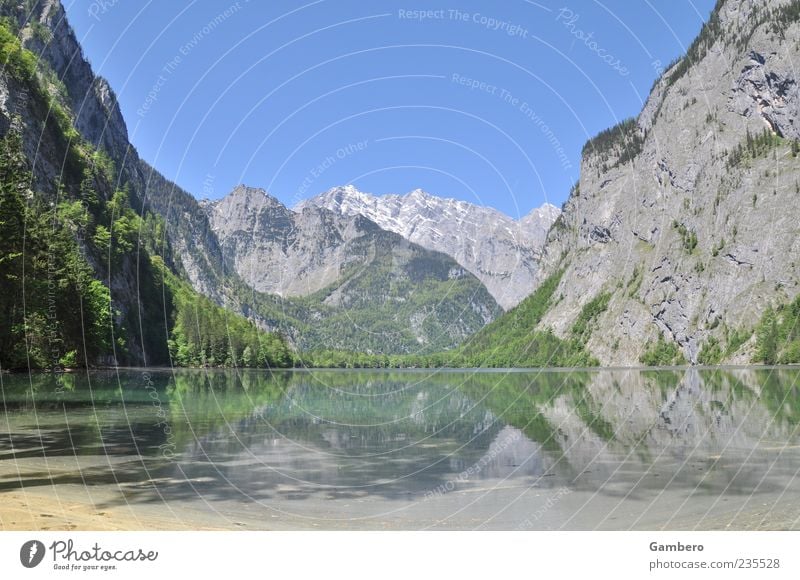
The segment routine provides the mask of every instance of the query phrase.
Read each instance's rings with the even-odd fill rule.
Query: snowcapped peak
[[[445,253],[453,258],[482,281],[502,307],[511,308],[530,292],[538,262],[538,257],[550,226],[560,212],[555,206],[544,205],[518,221],[493,208],[455,199],[438,197],[418,188],[403,195],[394,194],[377,196],[359,191],[352,184],[333,188],[298,205],[294,211],[300,211],[303,207],[318,206],[347,216],[362,215],[385,230],[393,232],[428,249]]]
[[[346,184],[348,185],[334,187],[325,193],[331,194],[346,195],[351,196],[355,196],[364,195],[355,186],[351,184]]]
[[[312,202],[321,205],[314,200],[320,200],[324,205],[326,200],[339,204],[366,203],[370,201],[374,196],[370,194],[362,192],[353,185],[348,183],[348,185],[335,187],[313,198]]]

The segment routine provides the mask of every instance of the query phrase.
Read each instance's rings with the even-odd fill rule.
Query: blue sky
[[[264,188],[289,206],[336,185],[352,184],[374,194],[404,193],[419,187],[435,194],[495,207],[517,218],[546,201],[560,206],[579,175],[580,151],[587,138],[639,111],[660,68],[685,51],[713,7],[713,0],[502,1],[413,2],[336,0],[296,1],[200,0],[173,2],[106,0],[64,0],[68,16],[96,72],[106,77],[117,93],[131,138],[141,156],[198,198],[221,198],[240,182]]]

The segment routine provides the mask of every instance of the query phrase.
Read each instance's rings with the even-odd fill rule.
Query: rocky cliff
[[[0,76],[0,134],[19,136],[30,177],[26,199],[29,226],[42,217],[41,207],[52,208],[52,228],[72,233],[78,254],[73,257],[76,268],[86,266],[79,279],[67,282],[71,273],[64,273],[60,283],[81,288],[81,300],[87,300],[87,275],[93,273],[98,297],[109,291],[115,331],[126,336],[114,340],[116,353],[107,353],[100,362],[126,361],[139,364],[149,360],[162,363],[166,360],[163,306],[155,303],[143,307],[140,301],[146,295],[157,295],[159,286],[149,260],[125,248],[124,232],[110,233],[108,227],[131,205],[140,210],[141,175],[136,154],[127,141],[127,131],[112,91],[102,78],[95,77],[66,19],[62,5],[56,1],[0,2],[5,61]],[[65,356],[66,330],[75,326],[74,314],[81,310],[74,303],[57,309],[53,332],[53,351]],[[127,183],[133,195],[125,196],[114,204],[117,212],[109,211],[114,194]],[[63,254],[73,251],[62,238],[58,251]],[[114,257],[100,249],[104,243],[115,247]],[[28,280],[34,285],[40,273],[28,271]],[[56,268],[54,264],[43,275],[54,278]],[[84,318],[87,335],[93,322]],[[108,339],[98,330],[97,343]],[[111,324],[97,322],[107,333]],[[26,246],[26,252],[35,253],[37,248]]]
[[[584,146],[580,179],[549,234],[537,283],[561,269],[565,270],[555,294],[558,298],[538,325],[564,337],[583,307],[604,292],[612,295],[587,346],[606,365],[635,365],[653,347],[675,344],[687,362],[698,362],[705,346],[721,344],[722,360],[749,363],[755,342],[751,332],[766,308],[797,296],[800,209],[799,106],[796,65],[800,58],[800,4],[796,1],[721,0],[685,57],[673,64],[655,84],[640,115],[598,135]]]
[[[120,202],[147,220],[147,243],[139,231],[138,245],[158,254],[161,261],[200,292],[257,322],[264,329],[282,331],[299,347],[343,349],[387,353],[448,349],[495,317],[501,310],[478,280],[445,255],[432,252],[385,231],[364,217],[346,217],[316,207],[296,214],[258,191],[241,187],[223,201],[205,207],[138,157],[131,143],[113,92],[104,79],[95,76],[57,0],[20,2],[0,2],[0,15],[5,16],[5,46],[16,51],[13,74],[0,74],[0,135],[12,129],[22,135],[22,146],[32,168],[32,188],[56,205],[63,201],[86,203],[92,213],[81,251],[99,279],[106,281],[119,328],[126,327],[126,361],[139,364],[147,362],[148,340],[162,345],[167,332],[152,321],[170,324],[170,306],[143,297],[160,295],[147,254],[130,249],[118,261],[103,253],[101,237],[108,232],[113,245],[128,222],[118,220]],[[157,362],[165,362],[166,353],[161,347]]]
[[[361,215],[370,219],[384,229],[399,234],[408,240],[429,249],[447,254],[479,279],[503,308],[508,309],[516,305],[532,291],[541,251],[548,230],[560,213],[560,209],[548,204],[536,209],[518,221],[494,209],[458,200],[437,197],[418,189],[405,195],[376,196],[361,192],[351,185],[332,189],[298,205],[295,210],[317,206],[348,216]]]
[[[299,345],[314,348],[324,347],[387,353],[426,351],[452,347],[496,317],[501,310],[477,279],[446,255],[428,250],[380,227],[361,215],[346,216],[312,205],[295,213],[261,189],[239,186],[221,200],[202,203],[222,251],[224,266],[256,291],[281,296],[282,302],[295,308],[294,313],[304,324],[296,336]]]

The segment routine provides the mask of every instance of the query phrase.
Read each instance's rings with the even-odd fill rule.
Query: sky
[[[713,8],[714,0],[540,0],[421,2],[337,0],[188,0],[181,2],[113,0],[63,0],[70,21],[96,73],[107,78],[117,95],[130,137],[142,157],[197,198],[219,199],[240,183],[263,188],[289,206],[333,187],[349,184],[373,194],[404,193],[416,189],[494,207],[516,218],[546,202],[561,206],[579,175],[581,147],[589,137],[639,112],[655,79],[670,61],[684,53]]]

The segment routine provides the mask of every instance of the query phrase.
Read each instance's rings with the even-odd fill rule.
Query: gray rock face
[[[500,305],[506,309],[513,307],[532,292],[541,249],[548,230],[560,213],[560,209],[548,204],[536,209],[518,221],[492,208],[479,206],[462,201],[436,197],[418,189],[406,195],[375,196],[361,192],[352,186],[336,188],[300,203],[295,209],[302,210],[312,207],[323,207],[340,214],[350,216],[361,215],[371,220],[387,231],[392,231],[423,247],[449,255],[481,281]]]
[[[297,339],[304,345],[351,350],[409,352],[414,347],[451,348],[499,315],[500,308],[479,281],[447,255],[425,249],[395,233],[386,231],[362,215],[347,216],[312,205],[294,213],[261,189],[239,186],[223,199],[202,204],[214,234],[219,241],[225,268],[257,291],[282,297],[299,309],[296,315],[315,326]]]
[[[0,14],[17,23],[24,45],[39,55],[45,81],[83,138],[114,161],[118,183],[129,187],[131,205],[139,212],[151,212],[164,218],[165,243],[161,257],[165,264],[214,301],[252,319],[264,329],[283,331],[297,346],[383,353],[416,352],[423,348],[430,352],[453,347],[497,316],[501,310],[479,281],[446,255],[429,251],[379,227],[362,216],[350,217],[313,207],[297,215],[260,191],[242,187],[218,203],[203,205],[140,159],[131,144],[113,92],[105,81],[93,75],[58,0],[44,0],[31,7],[26,3],[0,2]],[[61,174],[66,144],[45,120],[49,114],[43,100],[25,95],[25,86],[12,75],[0,73],[0,133],[18,123],[28,157],[34,161],[34,188],[53,196]],[[108,275],[114,309],[123,317],[140,304],[136,264],[130,260]],[[144,363],[144,350],[132,333],[128,348],[137,363]],[[100,198],[107,201],[114,194],[113,185],[96,190]],[[102,265],[93,260],[98,272],[106,279]]]
[[[800,126],[796,125],[798,111],[796,107],[800,96],[792,62],[777,57],[776,53],[763,54],[751,49],[739,75],[734,79],[728,105],[729,110],[744,117],[762,119],[772,131],[783,137],[795,139],[800,138]]]
[[[0,15],[7,19],[5,25],[18,29],[22,45],[36,55],[38,76],[35,84],[45,87],[84,139],[114,160],[120,183],[128,183],[135,194],[143,191],[138,156],[128,141],[127,131],[113,92],[106,81],[94,75],[68,22],[62,4],[57,0],[43,0],[36,2],[0,2]],[[69,162],[68,146],[56,122],[54,112],[49,103],[32,89],[33,85],[4,68],[0,72],[0,132],[4,133],[12,127],[20,132],[24,151],[31,164],[33,179],[30,192],[54,203],[57,199],[59,187],[71,188],[81,179]],[[126,257],[118,268],[109,269],[103,258],[87,252],[86,260],[109,287],[117,322],[125,319],[131,310],[139,308],[139,274],[137,266],[130,257]],[[138,364],[145,364],[144,337],[136,329],[132,329],[125,346],[131,361]],[[99,198],[108,200],[114,191],[108,185],[96,184]],[[109,358],[98,363],[114,363],[113,359]]]
[[[291,211],[261,189],[239,186],[220,201],[204,203],[212,227],[221,243],[224,257],[242,279],[258,291],[286,296],[306,296],[337,282],[346,266],[367,258],[354,247],[353,241],[368,235],[383,234],[375,224],[367,220],[344,217],[324,209],[309,207],[298,213]]]
[[[36,22],[50,32],[46,43],[29,27],[21,29],[24,46],[45,60],[67,89],[70,109],[75,113],[74,125],[81,135],[95,146],[113,152],[124,151],[131,147],[128,141],[127,129],[113,91],[104,78],[95,75],[85,58],[73,31],[67,20],[65,12],[60,0],[39,0],[29,10],[24,3],[20,3],[15,14],[20,25]]]
[[[691,363],[712,336],[724,345],[728,331],[753,329],[767,306],[790,300],[800,291],[798,265],[800,209],[800,159],[793,154],[789,139],[797,139],[800,104],[795,73],[800,56],[800,23],[779,23],[776,16],[787,1],[758,2],[727,0],[719,10],[717,32],[700,41],[697,61],[688,68],[679,64],[667,71],[656,85],[630,133],[617,136],[615,144],[588,143],[582,162],[580,183],[569,198],[563,214],[549,234],[537,283],[560,268],[565,271],[555,295],[561,298],[540,323],[563,337],[585,303],[606,290],[614,295],[588,346],[603,364],[637,365],[644,349],[660,335],[678,345]],[[749,362],[753,339],[726,360]],[[784,139],[768,145],[756,144],[765,131]]]

